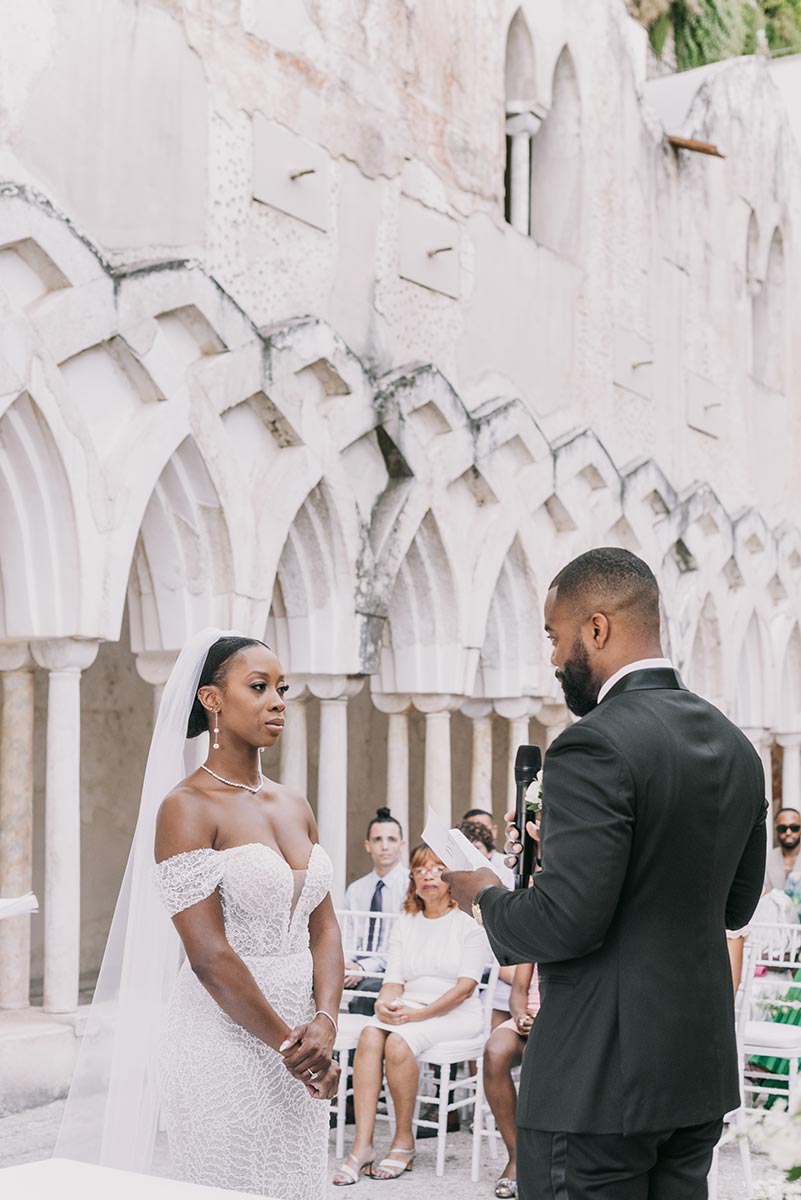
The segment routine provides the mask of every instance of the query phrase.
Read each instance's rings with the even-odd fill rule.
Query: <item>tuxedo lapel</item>
[[[625,692],[657,689],[666,690],[687,690],[679,675],[675,670],[667,668],[650,668],[630,672],[617,681],[600,702],[602,704],[611,698]]]

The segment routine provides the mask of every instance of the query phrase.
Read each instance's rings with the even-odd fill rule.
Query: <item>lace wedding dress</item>
[[[287,1200],[321,1200],[325,1192],[330,1104],[315,1098],[287,1071],[279,1054],[242,1028],[222,1010],[184,962],[170,1002],[160,1062],[162,1106],[176,1175],[188,1181]],[[247,965],[266,998],[291,1028],[307,1021],[314,1013],[308,919],[330,889],[332,874],[331,860],[319,844],[314,846],[305,872],[294,872],[280,854],[259,842],[219,851],[204,848],[176,855],[155,867],[160,893],[171,916],[202,900],[219,887],[228,941]]]

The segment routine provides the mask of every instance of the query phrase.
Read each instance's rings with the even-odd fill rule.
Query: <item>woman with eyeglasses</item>
[[[437,1043],[478,1037],[482,1029],[482,1010],[477,990],[489,953],[485,935],[476,922],[458,909],[441,874],[447,869],[429,847],[420,844],[411,854],[409,886],[402,913],[390,934],[384,983],[376,1001],[375,1014],[360,1036],[354,1060],[353,1086],[356,1129],[351,1151],[333,1177],[335,1186],[355,1185],[362,1171],[374,1179],[391,1180],[412,1169],[415,1151],[412,1121],[418,1083],[418,1057]],[[377,1105],[384,1069],[395,1112],[395,1129],[389,1152],[376,1167],[373,1140]]]

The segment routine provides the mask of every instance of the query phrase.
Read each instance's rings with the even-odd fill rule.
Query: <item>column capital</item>
[[[774,733],[775,740],[782,749],[789,749],[801,746],[801,731],[793,731],[789,732]]]
[[[388,715],[403,715],[408,713],[412,706],[412,698],[407,694],[374,692],[371,687],[371,701],[378,711]]]
[[[410,699],[417,710],[427,716],[442,716],[449,715],[458,709],[462,701],[462,697],[449,694],[415,694]]]
[[[351,699],[360,691],[364,683],[364,677],[340,675],[314,675],[306,677],[306,685],[311,695],[323,701]]]
[[[0,672],[8,672],[33,667],[28,642],[0,642]]]
[[[99,646],[98,640],[68,637],[30,642],[32,656],[38,665],[52,673],[61,674],[77,674],[89,668],[95,660]]]
[[[146,683],[156,687],[163,686],[167,681],[178,656],[178,651],[144,651],[136,654],[136,668],[139,675]]]
[[[543,703],[537,698],[526,696],[496,699],[493,703],[495,711],[499,716],[508,720],[520,720],[538,715]]]
[[[764,727],[751,727],[745,726],[740,729],[758,750],[766,749],[770,744],[772,740],[772,734],[770,730]]]
[[[556,726],[565,726],[571,722],[571,715],[565,704],[561,703],[544,702],[536,714],[537,721],[547,729]]]
[[[470,698],[461,703],[461,712],[471,720],[485,719],[491,716],[493,712],[493,701],[481,698]]]

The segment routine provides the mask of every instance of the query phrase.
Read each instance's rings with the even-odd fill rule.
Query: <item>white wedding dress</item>
[[[233,1021],[202,986],[186,961],[180,971],[170,1002],[160,1061],[161,1102],[176,1176],[192,1182],[289,1200],[321,1200],[325,1193],[330,1104],[315,1098],[286,1070],[280,1055]],[[259,842],[223,850],[201,849],[176,855],[155,867],[160,893],[171,916],[202,900],[219,887],[228,942],[249,968],[265,997],[291,1028],[309,1020],[314,1013],[312,957],[309,946],[308,917],[329,892],[332,876],[331,860],[319,844],[313,847],[305,872],[294,872],[280,854]]]

